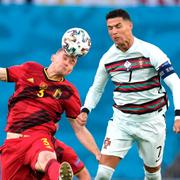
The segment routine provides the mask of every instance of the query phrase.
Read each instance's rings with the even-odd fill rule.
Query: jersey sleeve
[[[72,95],[69,99],[65,100],[64,105],[65,113],[67,118],[71,118],[74,119],[80,114],[81,102],[80,97],[78,92],[74,87],[73,90],[74,91]]]
[[[17,82],[18,80],[19,79],[23,76],[26,71],[27,67],[27,63],[24,63],[24,64],[12,66],[7,68],[7,81],[10,82]]]
[[[169,62],[171,64],[170,60],[164,52],[156,46],[152,46],[151,57],[151,62],[153,66],[154,66],[157,71],[158,71],[160,66],[166,62]]]

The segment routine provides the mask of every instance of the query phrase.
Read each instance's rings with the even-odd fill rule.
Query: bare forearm
[[[81,130],[76,133],[76,135],[80,142],[92,153],[96,156],[96,159],[98,155],[99,157],[100,152],[94,139],[92,135],[87,129],[85,126],[81,128]]]
[[[81,126],[77,121],[77,120],[69,118],[69,121],[78,139],[86,149],[87,149],[96,156],[96,159],[99,160],[100,158],[100,152],[94,139],[92,135],[85,126]]]
[[[6,68],[0,68],[0,80],[3,81],[7,81],[7,73]]]

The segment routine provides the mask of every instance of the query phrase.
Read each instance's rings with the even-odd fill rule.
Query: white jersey
[[[156,46],[136,38],[134,38],[134,42],[129,51],[123,52],[115,46],[115,44],[111,46],[109,50],[104,54],[100,61],[99,66],[96,73],[93,85],[90,88],[85,101],[84,107],[87,107],[90,111],[95,107],[99,100],[104,90],[104,87],[110,77],[115,86],[113,97],[115,102],[114,107],[120,110],[124,116],[135,115],[139,114],[144,115],[148,117],[147,113],[150,113],[159,109],[163,108],[167,105],[167,101],[164,88],[160,85],[160,77],[158,72],[158,68],[165,62],[170,62],[169,58]]]

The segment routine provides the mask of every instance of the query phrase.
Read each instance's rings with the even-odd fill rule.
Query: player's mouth
[[[117,41],[121,38],[118,36],[114,36],[113,39],[115,41]]]

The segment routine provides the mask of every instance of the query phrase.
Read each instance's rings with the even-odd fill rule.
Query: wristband
[[[175,116],[180,116],[180,110],[175,110]]]
[[[82,107],[81,112],[85,112],[85,113],[89,114],[89,110],[87,108],[83,108]]]

